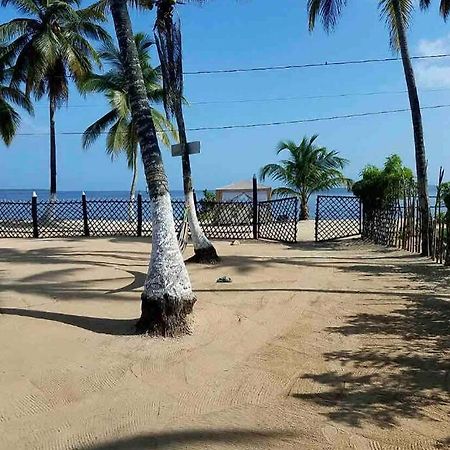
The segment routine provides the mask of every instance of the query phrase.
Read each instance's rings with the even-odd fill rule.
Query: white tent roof
[[[251,180],[244,180],[221,187],[216,189],[216,191],[252,191],[253,189],[253,180],[249,179]],[[257,185],[257,189],[260,190],[271,190],[271,187],[263,185],[262,185],[258,183]]]

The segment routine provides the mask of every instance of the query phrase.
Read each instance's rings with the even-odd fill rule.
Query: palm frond
[[[379,6],[381,17],[385,19],[390,35],[390,45],[394,51],[399,51],[399,42],[398,29],[393,2],[393,0],[379,0]],[[403,25],[407,29],[409,25],[411,20],[411,16],[414,9],[414,0],[398,0],[400,6]]]
[[[347,3],[347,0],[309,0],[307,5],[309,20],[309,28],[311,32],[314,29],[317,18],[320,18],[326,31],[330,31],[334,29],[337,23],[337,21]]]
[[[108,127],[118,119],[117,111],[113,110],[110,111],[88,127],[83,134],[82,139],[82,145],[84,149],[88,148],[98,139],[100,135],[106,131]]]
[[[20,123],[20,117],[18,113],[5,101],[0,98],[0,135],[4,143],[8,146],[10,145]]]
[[[442,16],[446,21],[450,13],[450,0],[440,0],[439,7],[439,11]],[[421,9],[427,9],[431,5],[432,1],[433,0],[420,0],[420,5]]]

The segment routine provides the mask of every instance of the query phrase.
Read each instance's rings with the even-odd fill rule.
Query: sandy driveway
[[[450,366],[449,343],[450,314],[449,271],[418,257],[348,241],[340,244],[317,246],[305,243],[290,246],[266,243],[216,244],[224,262],[216,267],[189,266],[198,299],[192,321],[193,335],[175,340],[154,339],[131,335],[133,323],[139,312],[139,293],[145,274],[149,246],[144,240],[114,239],[81,240],[1,240],[0,247],[0,449],[227,449],[426,449],[450,447]],[[220,275],[231,275],[233,284],[215,284]]]

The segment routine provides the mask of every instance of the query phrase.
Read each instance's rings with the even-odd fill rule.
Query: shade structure
[[[233,183],[216,189],[216,199],[218,202],[235,201],[243,201],[247,200],[251,201],[253,194],[253,180],[252,179],[248,180],[244,180]],[[258,183],[257,186],[257,195],[258,201],[265,201],[270,200],[272,192],[272,188],[268,186],[262,185]]]

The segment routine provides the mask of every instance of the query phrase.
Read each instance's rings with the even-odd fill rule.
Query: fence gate
[[[343,238],[360,235],[362,230],[362,206],[359,198],[352,196],[317,196],[315,227],[315,238],[316,242],[325,241]]]

